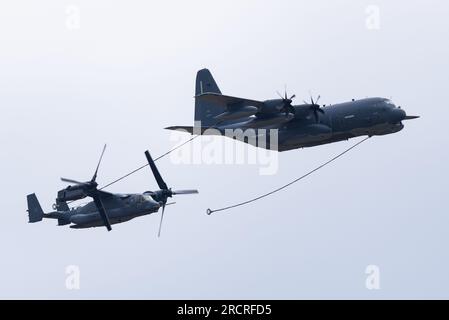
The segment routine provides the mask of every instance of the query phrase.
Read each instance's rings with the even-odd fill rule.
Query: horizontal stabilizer
[[[187,132],[191,134],[193,134],[193,131],[194,127],[190,126],[169,126],[171,127],[167,127],[164,129],[176,131]]]
[[[212,129],[209,127],[202,127],[182,126],[169,126],[171,127],[167,127],[164,129],[176,131],[193,134],[201,134],[201,135],[208,129]]]

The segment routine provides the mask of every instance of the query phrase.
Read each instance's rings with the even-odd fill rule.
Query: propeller
[[[293,113],[294,115],[295,110],[292,105],[293,100],[296,96],[294,93],[292,96],[288,97],[286,85],[285,87],[284,96],[282,96],[277,90],[277,93],[282,100],[283,101],[283,105],[280,111],[284,111],[286,115],[286,117],[289,113]]]
[[[68,183],[72,183],[78,185],[84,185],[87,183],[85,182],[80,182],[72,179],[62,178],[61,177],[61,181]]]
[[[94,174],[91,180],[86,182],[80,182],[72,179],[62,178],[61,179],[63,182],[72,183],[78,186],[82,189],[86,196],[92,197],[95,204],[103,222],[108,231],[111,231],[112,229],[109,218],[100,197],[100,192],[97,188],[99,184],[96,182],[97,174],[104,154],[106,147],[106,143],[104,146]]]
[[[320,101],[321,96],[319,94],[316,100],[315,102],[311,93],[310,95],[310,101],[311,103],[306,102],[308,101],[303,101],[305,104],[310,105],[310,108],[314,114],[315,119],[318,124],[319,120],[319,117],[318,112],[320,112],[322,114],[326,113],[325,112],[320,106],[318,103],[319,99]]]
[[[161,218],[158,233],[158,237],[160,237],[163,220],[164,217],[165,207],[167,205],[167,199],[172,197],[174,195],[192,194],[196,194],[199,192],[196,190],[176,190],[172,191],[167,185],[163,179],[156,166],[148,150],[145,151],[145,155],[158,185],[160,190],[152,192],[147,192],[147,194],[150,194],[155,200],[160,202],[162,207]]]
[[[165,209],[166,203],[163,203],[162,208],[161,218],[158,231],[158,237],[160,237],[162,225]]]
[[[100,165],[104,154],[106,149],[106,145],[107,147],[106,143],[104,146],[100,157],[95,171],[93,176],[91,180],[91,182],[95,182],[97,177],[97,175],[99,168]]]
[[[173,196],[174,195],[178,195],[193,194],[198,194],[198,190],[174,190],[176,191],[172,191]]]

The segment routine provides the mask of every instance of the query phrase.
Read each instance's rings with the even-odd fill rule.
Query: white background
[[[448,160],[449,1],[139,1],[45,0],[41,1],[3,1],[0,5],[0,172],[2,193],[0,228],[0,298],[449,298],[448,209]],[[212,71],[223,93],[261,100],[271,98],[287,84],[290,92],[298,96],[297,102],[308,98],[308,91],[322,95],[322,103],[335,103],[368,96],[389,97],[419,119],[405,123],[405,129],[397,134],[371,139],[344,158],[279,194],[233,211],[206,216],[204,211],[261,194],[292,180],[345,148],[357,140],[279,154],[279,172],[273,176],[261,176],[255,165],[174,165],[168,157],[157,163],[168,184],[177,188],[198,188],[201,194],[176,198],[177,204],[167,208],[161,239],[156,239],[159,213],[114,226],[110,234],[104,229],[76,230],[55,226],[55,221],[27,224],[26,195],[36,191],[44,210],[50,211],[57,191],[65,186],[58,178],[90,179],[103,144],[109,143],[97,181],[104,184],[146,162],[143,153],[148,147],[155,157],[174,146],[164,126],[193,124],[194,80],[197,69],[207,67]],[[149,170],[144,170],[107,190],[121,192],[140,192],[157,187]],[[66,290],[65,267],[78,264],[81,273],[80,290]],[[367,290],[365,267],[374,264],[381,268],[380,290]],[[370,30],[366,25],[368,5],[377,5],[380,11],[380,30]],[[70,4],[80,9],[80,28],[74,30],[66,27]]]

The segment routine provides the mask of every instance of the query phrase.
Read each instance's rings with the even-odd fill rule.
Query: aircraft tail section
[[[38,222],[42,220],[44,215],[44,213],[37,198],[35,194],[34,193],[27,196],[28,210],[29,222],[32,223]]]
[[[195,98],[195,116],[194,118],[195,122],[194,126],[209,127],[215,125],[217,121],[213,118],[220,114],[224,111],[223,106],[207,99],[202,99],[202,95],[212,94],[220,96],[221,92],[213,77],[211,73],[208,69],[203,69],[198,71],[196,79]]]
[[[70,211],[70,209],[67,204],[67,202],[63,201],[58,200],[60,199],[56,199],[56,207],[57,211]]]
[[[215,127],[219,124],[227,123],[228,124],[237,122],[257,112],[257,107],[263,105],[263,102],[223,95],[220,90],[211,73],[208,69],[202,69],[197,72],[195,90],[195,104],[194,123],[193,127],[187,126],[173,126],[165,129],[188,132],[192,134],[202,134],[208,128]]]
[[[182,132],[191,134],[192,135],[202,135],[211,127],[202,127],[196,126],[198,127],[188,126],[169,126],[171,127],[167,127],[164,129]]]
[[[196,96],[207,93],[212,93],[221,94],[221,92],[213,77],[211,73],[208,69],[203,69],[199,71],[198,71],[196,79],[196,87],[195,96]]]

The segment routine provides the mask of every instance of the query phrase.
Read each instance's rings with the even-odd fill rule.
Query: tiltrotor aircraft
[[[35,194],[27,195],[29,222],[32,223],[39,222],[44,218],[57,219],[59,225],[67,225],[71,224],[70,228],[87,228],[105,226],[109,232],[112,229],[110,225],[125,222],[137,217],[155,213],[162,207],[161,217],[158,235],[160,236],[161,228],[167,199],[174,195],[185,194],[194,194],[199,192],[196,190],[186,190],[172,191],[163,180],[149,152],[145,152],[146,157],[160,190],[154,191],[147,191],[142,194],[117,194],[104,191],[98,188],[98,184],[96,181],[98,171],[106,146],[105,144],[94,174],[91,180],[86,182],[80,182],[69,179],[61,178],[62,181],[74,184],[58,192],[56,201],[53,212],[44,213]],[[86,197],[91,197],[93,201],[76,208],[69,208],[67,201],[73,201],[82,199]]]
[[[384,98],[369,98],[357,100],[321,107],[318,103],[320,97],[299,105],[292,105],[294,96],[288,97],[286,93],[278,99],[260,101],[223,95],[217,85],[209,70],[204,69],[197,72],[196,83],[194,126],[173,126],[165,129],[188,132],[195,135],[227,135],[228,130],[253,131],[255,136],[267,136],[267,129],[277,129],[277,151],[283,151],[325,144],[365,135],[371,136],[391,134],[403,129],[402,121],[417,118],[417,116],[409,116],[403,109],[395,106],[391,100]],[[243,135],[242,141],[266,148],[273,146],[273,141],[266,141],[261,145],[259,140]],[[231,136],[235,139],[239,137]]]

